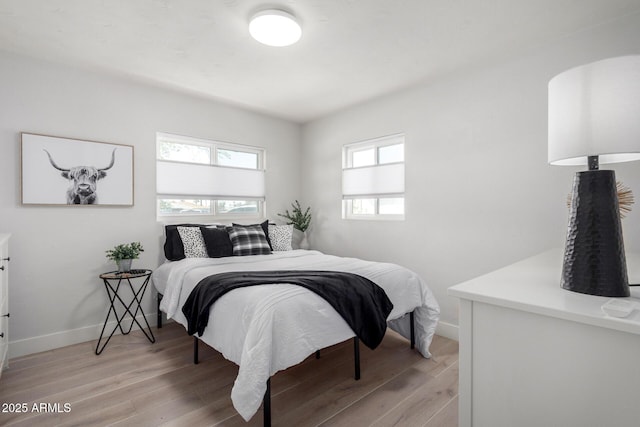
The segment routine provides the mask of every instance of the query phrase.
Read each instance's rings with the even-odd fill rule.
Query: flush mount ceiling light
[[[261,43],[271,46],[279,47],[292,45],[300,39],[302,31],[301,27],[294,16],[281,10],[272,9],[270,10],[264,10],[259,12],[252,17],[249,26],[249,31],[252,37]]]

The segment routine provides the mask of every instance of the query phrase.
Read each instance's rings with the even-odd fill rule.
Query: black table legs
[[[150,273],[144,277],[144,281],[140,288],[136,291],[131,281],[131,277],[109,278],[103,278],[105,286],[110,302],[110,307],[108,312],[96,347],[95,354],[100,355],[118,328],[123,335],[129,334],[135,323],[140,328],[151,343],[155,343],[155,338],[147,321],[146,316],[141,306],[142,298],[150,280]],[[133,297],[129,303],[125,303],[119,294],[121,286],[126,289],[127,285],[131,290]],[[105,341],[101,344],[112,312],[117,323],[111,331]],[[131,322],[128,327],[122,325],[127,313],[131,318]],[[146,326],[146,330],[136,317],[140,313]],[[125,309],[120,316],[116,310],[118,304]],[[135,305],[135,311],[131,310]]]

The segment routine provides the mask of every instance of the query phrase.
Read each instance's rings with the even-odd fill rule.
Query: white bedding
[[[316,294],[302,287],[285,284],[270,284],[236,289],[222,296],[212,307],[208,325],[201,339],[240,367],[231,395],[234,407],[245,420],[249,420],[259,408],[266,390],[266,380],[277,372],[299,363],[315,351],[351,338],[355,334],[338,313],[323,299]],[[209,275],[231,271],[290,270],[328,270],[354,273],[370,279],[384,289],[394,306],[388,318],[390,327],[409,339],[409,313],[415,309],[415,327],[416,347],[426,357],[430,357],[429,348],[439,317],[439,306],[431,291],[417,275],[409,270],[394,264],[370,262],[357,259],[326,255],[316,251],[296,250],[265,255],[217,258],[190,258],[162,264],[153,274],[154,285],[163,296],[161,308],[168,316],[186,327],[187,321],[180,308],[198,282]]]

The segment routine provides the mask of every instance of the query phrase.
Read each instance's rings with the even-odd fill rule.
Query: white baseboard
[[[436,334],[453,340],[458,341],[459,339],[459,326],[444,322],[439,322],[436,330]]]
[[[97,325],[93,325],[71,330],[19,340],[9,342],[8,351],[8,359],[35,353],[41,352],[88,341],[97,340],[100,336],[103,327],[103,323]],[[147,321],[151,327],[156,327],[156,313],[146,314]],[[105,329],[105,333],[108,338],[108,333],[118,324],[114,321],[108,323]],[[139,315],[137,319],[139,323],[144,325],[143,320],[143,316]],[[129,324],[131,318],[127,317],[124,322],[125,326]],[[134,323],[133,331],[140,328]],[[117,329],[115,335],[119,335],[120,331]],[[167,322],[163,315],[163,323]]]

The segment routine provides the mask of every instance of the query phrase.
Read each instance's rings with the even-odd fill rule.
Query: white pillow
[[[269,237],[273,251],[288,251],[292,250],[292,246],[293,224],[287,225],[269,225],[268,232],[269,230]]]

